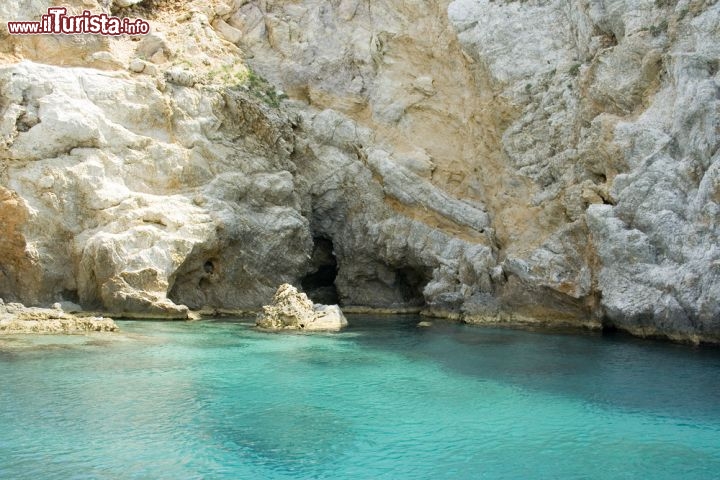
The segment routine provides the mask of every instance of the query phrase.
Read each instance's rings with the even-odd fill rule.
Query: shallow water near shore
[[[274,334],[254,330],[248,321],[148,322],[118,322],[123,333],[82,336],[8,337],[0,340],[0,479],[128,478],[281,478],[472,478],[715,479],[720,468],[720,350],[594,334],[576,335],[505,330],[436,322],[430,328],[416,328],[419,317],[350,316],[351,329],[335,334]]]

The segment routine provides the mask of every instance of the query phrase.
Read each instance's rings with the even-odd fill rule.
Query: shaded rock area
[[[288,284],[283,284],[278,289],[273,298],[272,304],[263,307],[263,312],[256,322],[257,326],[263,329],[272,330],[335,331],[345,328],[348,323],[343,313],[337,305],[328,305],[314,304],[305,293],[298,292],[296,288]]]
[[[64,312],[58,305],[51,309],[26,307],[18,303],[12,303],[4,304],[0,299],[0,335],[21,334],[72,334],[92,332],[117,332],[119,328],[112,319],[101,317],[83,317]]]

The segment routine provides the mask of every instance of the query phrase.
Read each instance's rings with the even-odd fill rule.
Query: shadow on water
[[[287,473],[309,469],[318,464],[331,464],[333,460],[350,448],[353,438],[351,426],[342,413],[306,404],[288,404],[280,406],[272,406],[248,412],[232,413],[220,420],[213,430],[213,436],[223,449],[235,456],[259,463],[276,471]]]
[[[698,347],[635,338],[619,334],[537,332],[472,326],[437,320],[429,327],[418,327],[419,316],[407,316],[395,318],[360,316],[350,319],[355,335],[346,339],[367,348],[392,350],[415,359],[435,362],[451,373],[512,384],[529,389],[578,398],[584,401],[630,411],[650,411],[658,415],[715,419],[720,419],[720,348]]]

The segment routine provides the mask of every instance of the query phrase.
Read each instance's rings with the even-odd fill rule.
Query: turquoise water
[[[708,479],[720,477],[720,351],[601,335],[546,334],[437,323],[431,328],[417,328],[413,317],[390,318],[350,317],[353,327],[344,333],[315,335],[261,333],[240,321],[207,321],[187,323],[121,322],[122,336],[18,337],[0,340],[0,479],[216,479],[328,478],[389,479],[487,478],[494,479]]]

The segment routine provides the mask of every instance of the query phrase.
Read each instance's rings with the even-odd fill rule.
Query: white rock
[[[181,67],[172,67],[165,72],[165,79],[170,83],[181,86],[188,87],[193,87],[197,83],[197,79],[195,75],[192,71],[185,69]]]
[[[81,306],[73,302],[67,301],[62,301],[64,302],[59,302],[60,304],[61,309],[65,312],[69,313],[73,313],[82,312],[83,310]]]
[[[314,304],[310,301],[305,293],[298,292],[296,288],[288,284],[283,284],[278,289],[273,298],[272,304],[264,306],[262,315],[257,319],[257,326],[263,329],[274,330],[336,331],[346,327],[348,323],[340,308],[336,305],[326,305]]]
[[[161,63],[166,60],[171,56],[171,49],[164,34],[156,32],[154,32],[142,37],[136,48],[136,54],[142,59],[153,61],[156,63]]]
[[[315,317],[314,321],[305,326],[304,330],[339,330],[348,326],[348,322],[346,318],[338,305],[327,305],[315,304],[314,307]]]
[[[141,3],[143,0],[113,0],[114,5],[118,7],[128,7],[137,4]]]
[[[129,70],[135,73],[141,73],[145,70],[146,64],[145,62],[139,59],[135,59],[131,60],[128,66]]]
[[[226,16],[233,12],[233,8],[229,5],[227,3],[219,2],[214,7],[214,11],[216,16],[222,17]]]
[[[243,37],[243,33],[239,30],[230,25],[222,19],[216,19],[212,24],[214,29],[219,33],[221,37],[230,42],[236,44],[240,42]]]
[[[433,84],[433,78],[429,76],[418,76],[413,82],[413,87],[420,91],[424,94],[430,96],[435,95],[437,92]]]

